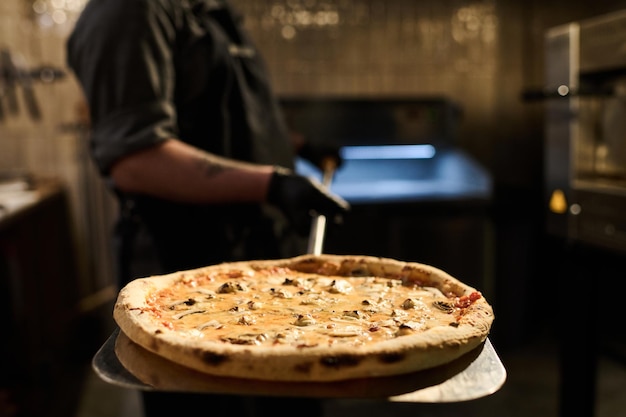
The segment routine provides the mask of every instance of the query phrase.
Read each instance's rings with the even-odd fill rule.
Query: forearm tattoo
[[[204,152],[199,152],[196,161],[197,166],[202,172],[206,177],[211,177],[233,168],[227,164],[220,158],[214,155],[209,154]]]

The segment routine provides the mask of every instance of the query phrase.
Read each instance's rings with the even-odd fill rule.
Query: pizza
[[[369,256],[325,255],[305,255],[286,259],[231,262],[163,275],[136,279],[121,289],[114,307],[113,316],[122,333],[131,341],[152,354],[193,371],[214,376],[273,381],[335,381],[406,374],[451,362],[481,345],[488,336],[494,318],[492,308],[479,291],[435,267],[424,264]]]

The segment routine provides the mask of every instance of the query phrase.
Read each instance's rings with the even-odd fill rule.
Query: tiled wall
[[[11,169],[26,169],[35,171],[45,175],[56,175],[60,166],[67,167],[67,163],[75,157],[74,146],[74,136],[65,132],[62,125],[75,123],[78,100],[78,92],[69,76],[48,81],[44,73],[44,79],[35,77],[32,81],[32,88],[36,103],[40,110],[41,118],[37,120],[31,116],[25,101],[26,89],[24,84],[19,82],[15,85],[0,84],[0,102],[4,114],[0,122],[0,171]],[[25,0],[1,0],[0,5],[0,51],[8,52],[15,67],[21,71],[34,71],[44,67],[49,67],[64,70],[64,53],[63,44],[68,29],[68,25],[55,25],[47,27],[40,24],[32,7],[33,2]],[[17,110],[12,110],[9,95],[17,96]]]
[[[498,73],[498,63],[500,21],[496,0],[449,0],[427,1],[403,0],[235,0],[255,40],[266,58],[278,93],[289,96],[331,95],[348,96],[445,96],[454,100],[463,108],[464,114],[461,130],[461,144],[471,153],[486,161],[489,157],[489,145],[475,140],[472,131],[479,129],[484,120],[491,117],[497,104],[495,79]]]
[[[495,0],[446,0],[427,2],[408,0],[233,0],[245,17],[247,25],[269,64],[277,92],[289,96],[326,95],[371,96],[445,95],[457,100],[466,110],[470,120],[490,112],[494,105],[493,79],[497,71],[498,33],[499,20],[496,13]],[[0,170],[22,168],[44,174],[58,174],[58,170],[70,170],[79,138],[65,128],[79,123],[80,93],[69,73],[65,79],[50,83],[35,80],[34,93],[41,107],[42,119],[38,121],[32,119],[22,103],[18,114],[7,114],[0,122]],[[25,69],[46,65],[64,69],[64,42],[83,0],[3,0],[0,4],[0,48],[9,50],[16,61]]]
[[[237,5],[244,15],[254,38],[262,49],[270,66],[280,93],[290,95],[381,95],[415,95],[440,94],[453,95],[461,89],[478,83],[477,92],[488,86],[496,68],[498,18],[495,13],[495,0],[466,1],[448,0],[425,2],[410,0],[343,0],[339,1],[317,0],[236,0]]]
[[[338,96],[377,96],[447,95],[456,98],[471,97],[470,115],[488,111],[493,105],[492,79],[496,66],[498,18],[495,13],[495,0],[442,0],[427,2],[408,0],[232,0],[242,13],[254,39],[264,54],[270,67],[277,92],[287,96],[330,95]],[[17,113],[6,114],[0,122],[0,172],[19,170],[62,178],[69,189],[77,225],[77,238],[82,248],[92,245],[88,231],[93,229],[94,215],[91,202],[101,194],[93,195],[94,180],[85,183],[84,176],[94,177],[85,153],[84,134],[74,129],[83,122],[80,92],[71,74],[67,73],[65,78],[49,82],[34,80],[33,91],[42,114],[40,121],[32,119],[22,101]],[[0,5],[0,49],[8,50],[16,63],[24,70],[46,65],[66,71],[64,43],[83,0],[1,0]],[[21,100],[22,86],[15,89]],[[0,97],[0,103],[6,104],[6,97]]]
[[[620,0],[598,0],[572,9],[572,3],[564,0],[515,2],[493,0],[231,0],[245,17],[245,21],[269,65],[276,90],[283,96],[421,96],[444,95],[460,104],[464,114],[460,131],[460,145],[490,168],[496,168],[497,179],[527,184],[540,172],[541,124],[529,125],[526,113],[528,109],[519,99],[523,88],[541,81],[542,34],[546,27],[619,8]],[[41,175],[54,175],[65,181],[70,192],[77,225],[77,238],[83,247],[91,247],[90,227],[107,219],[107,212],[94,214],[94,207],[100,207],[103,193],[97,187],[85,149],[84,133],[73,128],[80,126],[84,110],[76,83],[69,72],[65,78],[49,83],[36,80],[33,90],[41,109],[42,119],[33,121],[22,101],[17,114],[6,114],[0,122],[0,172],[21,169]],[[9,50],[19,65],[27,69],[46,65],[65,70],[64,43],[83,0],[0,0],[0,49]],[[6,86],[0,85],[0,103],[6,106]]]

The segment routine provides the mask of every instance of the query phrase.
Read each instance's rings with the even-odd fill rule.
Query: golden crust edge
[[[355,352],[336,351],[329,349],[307,349],[307,355],[295,354],[284,354],[291,349],[255,348],[251,355],[249,348],[213,343],[182,343],[175,333],[161,332],[159,327],[147,325],[127,307],[143,303],[138,287],[148,285],[155,289],[164,287],[184,274],[189,274],[226,267],[246,268],[268,266],[287,266],[299,262],[314,260],[328,262],[341,262],[346,261],[382,264],[398,268],[417,267],[441,280],[451,282],[465,289],[466,293],[476,290],[436,267],[415,262],[405,262],[387,258],[353,255],[302,255],[297,257],[277,260],[257,260],[225,263],[153,277],[141,278],[131,282],[121,290],[114,308],[114,319],[122,331],[133,341],[148,350],[181,365],[212,375],[242,378],[249,378],[250,373],[259,373],[263,379],[275,381],[335,381],[362,377],[385,376],[412,372],[439,366],[462,356],[483,343],[488,336],[494,317],[492,308],[482,296],[472,308],[480,310],[485,314],[474,316],[471,324],[448,330],[456,332],[453,338],[443,336],[435,337],[434,333],[422,333],[406,336],[370,346]],[[349,355],[360,365],[350,366],[324,367],[319,364],[320,357]],[[398,354],[403,351],[407,359],[393,363],[374,362],[375,358]],[[214,358],[224,356],[223,360],[237,366],[216,366],[207,364],[207,355]],[[311,365],[308,373],[299,374],[293,370]],[[263,357],[263,361],[249,361],[250,357]],[[437,334],[444,330],[440,327]],[[428,355],[436,351],[437,355]]]

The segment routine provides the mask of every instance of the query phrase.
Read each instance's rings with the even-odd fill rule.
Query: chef
[[[317,151],[310,143],[296,146],[285,124],[260,54],[243,30],[241,20],[226,0],[91,0],[86,6],[67,44],[68,62],[83,89],[91,116],[90,148],[94,163],[120,201],[120,216],[115,235],[119,263],[118,276],[120,286],[139,275],[160,274],[228,261],[290,257],[304,253],[312,212],[331,219],[338,219],[350,208],[346,202],[316,182],[293,172],[296,151],[318,165],[326,153]],[[178,413],[199,409],[190,396],[171,402],[172,395],[145,393],[144,407],[147,416]],[[198,396],[205,415],[244,415],[249,399]],[[263,407],[253,400],[253,415],[286,415],[295,412],[270,401],[270,407]],[[298,415],[318,414],[318,403],[298,409]],[[338,154],[334,148],[330,156],[340,163]]]

